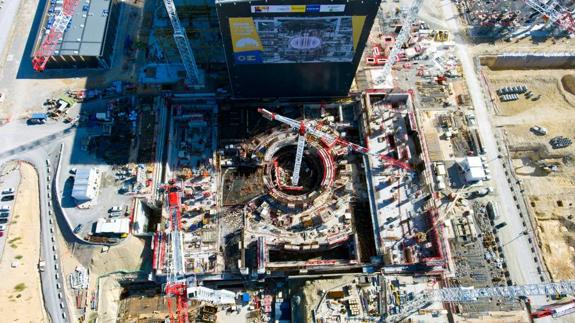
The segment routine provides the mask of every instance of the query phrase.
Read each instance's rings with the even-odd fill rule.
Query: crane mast
[[[185,30],[181,25],[173,0],[163,0],[166,9],[173,28],[174,34],[173,36],[186,72],[186,77],[188,82],[193,85],[199,86],[203,85],[193,52],[191,47]]]
[[[397,60],[397,57],[404,43],[409,40],[410,32],[412,24],[414,23],[416,19],[423,0],[415,0],[410,7],[406,18],[399,33],[396,38],[394,45],[389,54],[386,63],[383,68],[381,73],[382,77],[380,80],[376,80],[376,83],[380,84],[384,83],[387,76],[390,75],[393,66]]]

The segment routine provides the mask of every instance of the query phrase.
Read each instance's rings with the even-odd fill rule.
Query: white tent
[[[83,169],[77,170],[75,177],[74,184],[72,192],[72,197],[78,201],[87,201],[95,199],[97,195],[100,180],[99,172],[93,168],[88,169]]]
[[[466,182],[474,182],[485,179],[486,175],[485,170],[482,163],[481,158],[476,156],[472,157],[467,157],[458,163],[465,175]]]

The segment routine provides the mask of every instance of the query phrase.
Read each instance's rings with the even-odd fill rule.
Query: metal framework
[[[62,10],[56,15],[51,29],[49,29],[40,46],[35,53],[32,60],[32,64],[35,71],[40,72],[44,71],[51,56],[53,56],[56,51],[57,45],[62,41],[64,33],[80,1],[78,0],[64,0]]]
[[[173,0],[163,0],[166,9],[173,28],[174,34],[173,36],[182,60],[185,69],[188,82],[193,85],[202,85],[199,70],[197,66],[196,61],[185,30],[182,26],[178,17],[175,5]]]
[[[405,19],[401,29],[395,40],[394,45],[389,54],[387,58],[387,61],[382,70],[382,79],[376,81],[376,83],[381,84],[385,82],[385,78],[391,73],[391,69],[397,60],[398,53],[399,54],[404,43],[409,40],[410,33],[412,25],[416,19],[423,0],[414,0],[412,4],[408,10],[407,16]],[[380,19],[380,25],[382,22]]]
[[[294,168],[292,176],[292,185],[294,186],[298,186],[299,181],[299,177],[301,169],[301,164],[302,162],[305,145],[305,135],[306,137],[305,131],[305,127],[302,120],[300,127],[300,132],[298,137],[298,141],[295,160]]]
[[[265,109],[261,108],[257,110],[266,118],[270,120],[276,120],[289,126],[294,130],[298,131],[300,135],[298,139],[298,151],[300,147],[300,139],[302,137],[302,133],[311,135],[326,142],[330,146],[337,144],[338,145],[345,147],[350,151],[354,151],[366,155],[370,155],[385,161],[389,165],[407,170],[411,170],[411,166],[407,163],[395,159],[384,154],[379,154],[371,152],[366,148],[356,144],[348,142],[338,137],[336,137],[321,131],[309,123],[305,123],[304,121],[297,121],[269,111]],[[300,166],[298,167],[297,163],[299,151],[296,154],[296,164],[294,168],[294,175],[295,173],[295,169],[301,167],[301,156],[300,158]],[[303,143],[301,154],[303,155]],[[299,170],[298,172],[298,180],[299,178]]]
[[[559,25],[563,29],[570,33],[575,32],[575,22],[574,13],[565,8],[556,0],[548,1],[550,0],[525,0],[526,4],[537,11],[544,15],[553,22]]]
[[[170,252],[168,259],[167,272],[168,270],[167,281],[165,288],[165,293],[167,298],[170,317],[170,322],[188,323],[187,294],[187,282],[184,277],[185,269],[183,254],[183,247],[181,235],[182,224],[181,219],[180,192],[179,188],[175,184],[173,179],[167,189],[167,202],[170,222],[167,236],[169,240]],[[177,320],[174,320],[174,314],[172,308],[172,298],[176,297],[177,309]]]
[[[425,291],[422,295],[409,302],[404,304],[401,313],[387,317],[385,322],[398,322],[403,320],[420,309],[430,305],[433,302],[473,302],[483,298],[507,298],[512,299],[516,298],[543,295],[552,296],[564,294],[569,295],[575,295],[575,280],[552,283],[546,283],[499,287],[481,288],[467,287],[445,288]]]

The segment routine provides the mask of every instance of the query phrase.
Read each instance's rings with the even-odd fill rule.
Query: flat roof
[[[120,234],[129,233],[129,229],[130,221],[128,218],[114,219],[110,219],[100,218],[97,220],[95,232],[97,234]]]
[[[55,49],[55,55],[90,56],[100,56],[102,52],[108,20],[112,5],[112,0],[84,0],[79,2],[72,18],[69,26],[64,33],[63,40]],[[59,0],[49,0],[46,5],[45,14],[38,32],[42,38],[46,35],[46,30],[56,14],[61,9],[62,5]]]

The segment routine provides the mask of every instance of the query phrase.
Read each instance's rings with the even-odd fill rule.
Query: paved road
[[[527,236],[522,234],[525,229],[513,198],[513,193],[507,180],[502,159],[498,158],[499,153],[496,137],[492,127],[479,79],[474,68],[473,60],[462,37],[456,16],[455,10],[449,1],[443,0],[441,5],[448,27],[455,39],[457,53],[461,61],[464,73],[474,107],[481,136],[484,142],[487,157],[495,181],[502,211],[501,220],[507,222],[507,226],[500,230],[499,237],[504,245],[503,249],[505,257],[512,280],[518,284],[541,283],[537,269],[539,265],[534,259]],[[536,304],[545,304],[545,297],[536,297],[531,300]]]
[[[44,303],[45,308],[53,323],[65,322],[69,322],[69,310],[63,289],[65,285],[65,279],[63,275],[58,254],[58,248],[56,245],[56,239],[57,225],[53,213],[49,196],[49,190],[52,177],[51,175],[54,171],[54,154],[48,153],[58,149],[56,144],[37,146],[37,149],[20,154],[0,159],[0,164],[12,159],[16,159],[26,161],[30,163],[36,168],[38,172],[40,192],[40,219],[41,225],[40,240],[41,244],[40,255],[41,260],[46,260],[45,272],[41,272],[41,280]],[[48,172],[47,159],[52,159],[51,168]],[[3,128],[0,128],[1,133]]]
[[[8,43],[12,29],[12,26],[14,26],[14,20],[16,17],[20,3],[20,0],[3,0],[5,2],[0,4],[1,8],[0,11],[0,59],[4,59],[4,52],[8,45]],[[0,62],[0,66],[4,66],[4,61]]]

